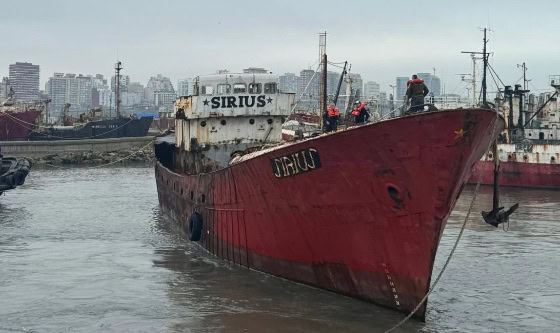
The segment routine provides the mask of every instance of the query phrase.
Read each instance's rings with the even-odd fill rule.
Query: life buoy
[[[192,241],[200,241],[202,235],[202,231],[203,223],[202,218],[200,214],[196,212],[194,212],[189,218],[189,239]]]

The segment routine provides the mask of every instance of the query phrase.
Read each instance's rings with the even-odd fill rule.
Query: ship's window
[[[250,119],[249,122],[252,126],[255,122],[255,120],[254,119]]]
[[[213,86],[202,86],[201,89],[202,95],[213,95]]]
[[[267,122],[268,124],[272,124],[273,122],[273,120],[272,119],[268,119]]]
[[[487,156],[491,159],[493,158],[493,154],[491,153]]]
[[[262,90],[262,85],[259,83],[252,83],[248,85],[249,93],[254,94],[260,94]]]
[[[545,137],[544,132],[540,132],[539,134],[539,138],[540,140],[544,140],[544,135]]]
[[[231,85],[227,84],[218,84],[217,87],[217,94],[227,94],[231,93]]]
[[[528,136],[532,136],[531,132],[530,134],[529,132]]]
[[[550,137],[553,137],[553,134],[551,132]]]
[[[203,121],[200,123],[201,127],[205,127],[206,125],[206,121]]]
[[[264,93],[267,94],[275,94],[277,90],[276,87],[276,83],[268,83],[264,85]]]
[[[242,83],[238,83],[233,85],[233,91],[235,94],[242,93],[246,93],[246,85]]]
[[[551,163],[555,163],[556,160],[554,156],[552,156],[551,159]]]
[[[550,114],[551,117],[555,117],[555,114],[553,113]]]
[[[221,122],[221,125],[226,125],[226,120],[221,120],[220,124]]]
[[[528,160],[528,156],[526,155],[524,155],[523,158],[524,161],[527,161]]]

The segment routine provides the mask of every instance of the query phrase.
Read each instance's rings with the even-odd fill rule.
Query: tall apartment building
[[[299,77],[293,73],[286,73],[284,74],[279,76],[279,89],[281,92],[288,93],[298,93],[299,89],[298,88],[298,83]]]
[[[395,100],[398,101],[403,101],[407,88],[407,83],[409,79],[409,77],[397,77],[396,79],[396,83]]]
[[[193,93],[193,79],[191,78],[187,78],[183,79],[179,79],[178,81],[177,88],[177,95],[180,96],[191,96]]]
[[[99,78],[90,75],[86,76],[80,74],[78,75],[70,73],[65,74],[61,73],[54,73],[45,86],[45,91],[51,100],[50,106],[54,110],[61,111],[65,103],[70,103],[73,109],[80,109],[87,110],[94,106],[98,106],[100,103],[98,93],[100,89],[104,86],[99,83]]]
[[[9,82],[9,78],[7,77],[3,77],[2,81],[0,84],[0,98],[8,98],[10,94],[11,88],[11,86]]]
[[[130,77],[127,75],[121,75],[120,78],[120,85],[119,89],[121,93],[122,92],[127,91],[127,88],[130,82]],[[111,89],[113,92],[116,91],[116,76],[113,75],[111,78]]]
[[[441,94],[441,87],[440,78],[431,74],[432,73],[418,73],[418,78],[423,79],[425,84],[430,91],[435,96],[440,96]]]
[[[374,81],[368,81],[364,86],[364,94],[363,94],[366,99],[379,99],[380,91],[380,85]]]
[[[145,101],[151,104],[155,104],[156,100],[155,92],[171,92],[175,95],[175,91],[171,82],[169,78],[165,77],[161,74],[159,74],[155,77],[151,77],[148,82],[146,87],[144,90],[144,95]]]
[[[15,93],[14,96],[15,100],[20,101],[33,101],[39,99],[40,71],[40,66],[25,62],[17,62],[14,64],[9,65],[9,78],[11,86]]]

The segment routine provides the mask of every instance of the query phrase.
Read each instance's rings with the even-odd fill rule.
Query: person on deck
[[[339,110],[336,106],[332,104],[328,106],[327,112],[323,115],[324,127],[324,131],[328,133],[333,131],[336,132],[338,124],[339,116]]]
[[[354,117],[354,122],[357,124],[364,123],[368,121],[370,117],[368,110],[366,107],[366,103],[360,103],[360,101],[356,101],[355,106],[352,112],[352,114]]]
[[[422,79],[418,79],[417,75],[413,75],[411,80],[408,81],[408,86],[406,94],[406,99],[405,104],[408,104],[410,101],[410,107],[409,112],[413,113],[414,112],[419,112],[423,110],[424,102],[424,98],[429,92],[429,90]]]

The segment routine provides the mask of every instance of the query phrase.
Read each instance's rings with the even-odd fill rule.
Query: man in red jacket
[[[417,75],[413,75],[411,80],[408,81],[408,88],[406,94],[406,103],[410,102],[411,106],[409,112],[418,112],[423,110],[424,102],[424,98],[429,92],[429,90],[424,83],[424,80],[418,79]]]

